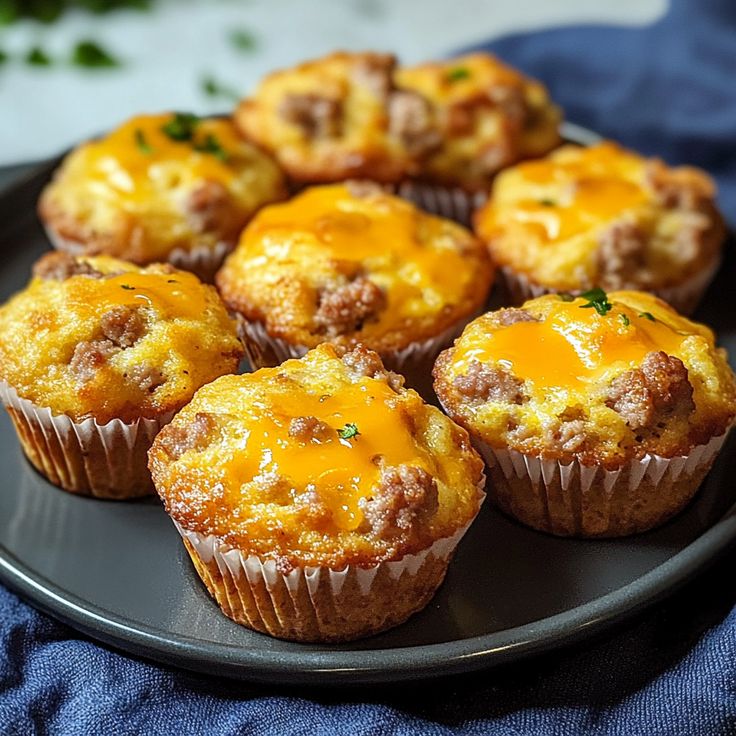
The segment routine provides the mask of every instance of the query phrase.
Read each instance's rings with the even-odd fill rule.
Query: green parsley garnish
[[[200,121],[199,117],[193,114],[176,112],[172,119],[162,126],[161,130],[171,139],[175,141],[191,141],[193,137],[195,130]]]
[[[650,321],[656,321],[656,318],[649,312],[643,312],[638,315],[638,316],[642,318],[644,318]]]
[[[229,34],[229,39],[232,46],[236,49],[242,52],[252,52],[257,46],[257,37],[246,29],[234,29]]]
[[[581,294],[581,298],[588,300],[586,304],[580,306],[583,308],[594,308],[597,313],[601,316],[605,316],[612,308],[612,305],[608,299],[607,294],[601,289],[597,287]]]
[[[629,317],[625,314],[622,313],[618,315],[623,324],[627,327],[630,325],[630,321]]]
[[[558,294],[559,298],[564,302],[570,302],[574,301],[575,298],[576,297],[568,292],[562,292]]]
[[[209,75],[202,78],[201,83],[201,88],[204,93],[211,97],[220,97],[235,101],[239,100],[241,96],[233,89],[218,82],[215,78]]]
[[[73,51],[72,58],[73,65],[89,68],[107,68],[116,67],[120,65],[118,60],[114,58],[111,54],[98,44],[90,40],[83,40],[76,44]]]
[[[547,207],[551,207],[556,206],[556,201],[552,199],[548,198],[543,198],[539,200],[539,204]]]
[[[135,134],[135,140],[138,147],[141,152],[147,155],[151,154],[153,150],[149,143],[146,140],[144,132],[140,129],[136,129]]]
[[[50,66],[52,62],[50,57],[39,47],[32,47],[25,57],[26,62],[30,65],[39,66]]]
[[[130,285],[124,284],[120,284],[121,288],[127,290],[135,290],[135,287]]]
[[[4,51],[0,50],[0,65],[7,61],[8,57],[6,53]]]
[[[220,160],[225,162],[229,159],[229,155],[222,147],[216,136],[212,134],[207,134],[203,142],[195,143],[194,146],[195,150],[206,153],[210,153]]]
[[[457,67],[448,71],[447,77],[448,81],[453,82],[469,78],[470,76],[470,72],[468,68],[462,67]]]
[[[349,440],[359,435],[360,433],[356,424],[352,423],[348,423],[342,428],[337,430],[338,434],[341,439]]]

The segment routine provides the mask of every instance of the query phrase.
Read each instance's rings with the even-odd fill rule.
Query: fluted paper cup
[[[694,447],[688,455],[666,458],[652,454],[630,461],[617,470],[607,470],[600,466],[587,466],[576,460],[568,464],[524,454],[514,450],[495,448],[474,438],[474,444],[486,462],[490,476],[489,495],[493,503],[510,516],[533,528],[561,536],[594,537],[618,537],[645,531],[660,525],[679,512],[690,502],[713,463],[727,436],[728,431],[705,444]]]
[[[670,304],[675,310],[684,315],[689,315],[695,310],[720,267],[720,258],[716,258],[713,262],[680,284],[659,289],[646,290]],[[528,300],[547,294],[560,292],[534,282],[527,276],[506,266],[499,266],[498,271],[498,277],[509,301],[515,305],[519,305]],[[572,295],[579,295],[583,290],[572,290]]]
[[[157,419],[140,419],[127,424],[116,418],[102,425],[92,418],[78,422],[65,415],[54,415],[50,408],[38,406],[29,400],[20,397],[16,391],[5,382],[0,382],[0,399],[8,412],[15,428],[24,453],[35,468],[52,483],[70,492],[106,499],[128,499],[152,494],[154,490],[147,464],[147,453],[158,431],[171,420],[172,412]]]
[[[393,192],[398,196],[411,202],[421,209],[429,213],[450,219],[468,228],[472,226],[472,215],[486,200],[488,194],[477,192],[467,192],[457,187],[451,187],[422,182],[406,181],[393,187]]]
[[[456,547],[473,520],[450,536],[438,539],[429,547],[415,554],[365,567],[350,565],[337,569],[325,566],[304,566],[281,572],[275,560],[246,554],[221,542],[218,538],[186,530],[174,522],[197,572],[225,615],[242,625],[278,638],[304,642],[327,642],[348,641],[380,632],[399,624],[426,606],[443,581]],[[479,485],[478,509],[485,496],[484,477]]]

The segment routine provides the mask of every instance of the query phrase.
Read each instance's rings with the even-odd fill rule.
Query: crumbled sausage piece
[[[698,210],[703,203],[713,198],[715,194],[714,186],[710,178],[698,170],[687,167],[682,167],[678,169],[670,169],[661,161],[656,159],[649,162],[646,167],[645,178],[647,183],[652,189],[659,204],[668,208],[686,210]]]
[[[365,198],[370,197],[384,193],[383,188],[378,184],[369,180],[350,179],[345,182],[345,185],[348,191],[353,197],[360,198]]]
[[[694,409],[693,388],[688,379],[687,369],[679,358],[668,355],[662,351],[648,353],[640,368],[633,369],[622,374],[613,380],[609,389],[606,404],[620,414],[631,428],[635,430],[652,428],[660,422],[673,414],[690,414]]]
[[[539,319],[524,309],[522,308],[506,308],[494,313],[494,321],[501,326],[509,326],[521,322],[538,322]]]
[[[488,94],[488,98],[493,105],[501,109],[506,119],[516,124],[523,123],[527,113],[527,107],[523,91],[519,86],[496,85],[489,89]]]
[[[189,424],[181,425],[170,424],[164,427],[158,436],[158,443],[174,461],[179,459],[186,452],[192,450],[201,450],[206,444],[208,437],[216,426],[216,421],[213,415],[205,412],[198,412]]]
[[[644,258],[647,241],[646,235],[636,224],[626,221],[615,222],[600,234],[597,255],[600,282],[606,289],[615,289],[634,284],[641,286],[647,275],[644,270]]]
[[[474,359],[465,374],[458,375],[453,382],[454,388],[465,398],[474,403],[479,403],[493,401],[515,404],[521,404],[524,400],[524,382],[503,368],[481,363]]]
[[[329,438],[335,436],[335,430],[327,424],[313,416],[302,416],[293,418],[290,423],[288,433],[290,437],[304,443],[313,442],[320,443],[325,441]]]
[[[122,348],[128,348],[134,345],[144,333],[146,326],[145,321],[137,308],[119,304],[103,314],[100,321],[103,335],[116,346]]]
[[[385,307],[386,301],[383,291],[374,283],[365,277],[359,277],[349,283],[338,287],[333,290],[326,290],[321,293],[318,308],[314,318],[318,327],[323,328],[331,335],[337,335],[359,330],[365,321],[376,318],[378,312]]]
[[[367,88],[380,100],[386,100],[392,87],[392,74],[396,64],[396,58],[390,54],[370,54],[360,58],[353,68],[353,77],[357,85]]]
[[[105,365],[110,357],[120,350],[110,339],[86,341],[77,344],[69,364],[72,372],[78,381],[84,383],[94,378],[99,368]]]
[[[311,93],[303,94],[289,94],[281,102],[278,112],[283,119],[301,128],[306,136],[310,138],[321,138],[336,137],[340,135],[342,126],[342,107],[339,100]]]
[[[195,232],[201,233],[226,231],[231,220],[233,211],[231,197],[225,186],[219,182],[213,181],[204,181],[191,192],[185,203],[185,210],[189,224]]]
[[[514,148],[511,139],[503,138],[495,142],[484,147],[475,161],[477,168],[482,172],[486,174],[492,174],[509,164],[514,160]]]
[[[391,539],[410,532],[415,522],[419,519],[428,517],[436,511],[438,504],[438,492],[436,482],[428,472],[421,468],[409,465],[382,468],[379,486],[371,499],[360,499],[359,505],[364,515],[364,530],[377,537]]]
[[[579,419],[568,421],[563,421],[558,430],[556,439],[560,449],[566,452],[576,452],[582,449],[586,443],[588,438],[588,433],[586,429],[584,420]]]
[[[389,124],[389,133],[402,141],[411,156],[425,155],[438,147],[443,140],[440,133],[433,123],[431,107],[427,100],[417,93],[403,90],[394,92],[390,96],[388,104]]]
[[[314,485],[310,484],[303,491],[294,496],[294,504],[296,508],[302,511],[312,524],[319,525],[321,522],[328,521],[331,516],[331,512],[317,492]]]
[[[384,366],[379,354],[359,343],[351,350],[344,353],[342,357],[343,362],[357,378],[364,376],[379,379],[385,379],[393,390],[397,392],[402,388],[404,381],[403,376],[388,370]]]
[[[67,253],[58,251],[44,255],[33,265],[33,275],[43,280],[55,280],[62,281],[77,275],[82,275],[94,278],[100,278],[104,275],[85,261],[78,259]]]
[[[129,376],[132,381],[139,386],[142,391],[151,393],[166,382],[166,377],[159,367],[146,363],[142,363],[135,366],[130,372]]]

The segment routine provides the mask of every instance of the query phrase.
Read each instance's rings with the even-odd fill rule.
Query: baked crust
[[[158,418],[182,407],[202,384],[236,370],[243,353],[234,324],[213,287],[203,284],[191,274],[159,263],[141,269],[131,263],[107,257],[73,257],[63,253],[48,253],[37,262],[31,283],[0,308],[0,378],[14,388],[21,397],[78,421],[92,416],[101,425],[117,417],[127,424],[139,418]]]
[[[530,300],[520,308],[487,313],[470,324],[452,348],[441,353],[434,368],[435,391],[447,413],[474,436],[493,447],[504,448],[568,464],[574,460],[614,470],[648,453],[666,457],[686,456],[694,448],[726,432],[736,415],[736,380],[722,349],[716,347],[714,335],[708,328],[678,315],[665,302],[642,292],[613,292],[608,295],[610,310],[601,316],[582,299],[568,301],[553,295]]]
[[[275,561],[281,573],[306,564],[341,569],[346,565],[368,566],[425,550],[438,539],[451,536],[475,518],[481,498],[482,462],[471,446],[468,434],[402,384],[401,378],[384,370],[378,355],[362,347],[347,353],[331,345],[321,345],[299,360],[289,360],[278,367],[238,376],[223,377],[201,389],[156,438],[148,458],[154,482],[169,514],[183,529],[214,538],[248,556]]]
[[[195,122],[191,139],[177,140],[170,138],[162,129],[174,119],[174,113],[135,116],[101,139],[84,143],[67,156],[39,198],[38,213],[57,246],[76,253],[110,255],[141,264],[166,260],[175,249],[189,252],[196,248],[213,249],[221,244],[233,246],[243,227],[261,205],[286,197],[286,189],[282,173],[269,157],[239,136],[231,121],[223,119],[203,119]]]
[[[567,145],[540,161],[526,162],[502,172],[495,181],[488,201],[475,215],[475,230],[499,265],[550,291],[583,291],[591,288],[659,290],[677,286],[710,268],[718,260],[725,233],[723,220],[715,205],[715,185],[703,171],[690,167],[670,168],[657,159],[646,159],[609,141],[586,148]]]
[[[476,53],[452,59],[399,68],[395,76],[398,86],[419,93],[431,103],[441,143],[424,161],[419,178],[472,191],[487,191],[494,177],[499,170],[522,159],[542,156],[560,144],[559,126],[562,111],[550,101],[546,88],[540,83],[507,66],[490,54]]]
[[[390,352],[441,334],[444,330],[477,312],[485,302],[494,272],[484,248],[467,230],[449,221],[422,212],[408,202],[380,191],[379,187],[352,183],[309,188],[286,204],[265,208],[244,232],[239,244],[215,278],[226,305],[250,321],[262,323],[270,335],[297,345],[312,347],[326,340],[347,346],[361,342],[380,352]]]

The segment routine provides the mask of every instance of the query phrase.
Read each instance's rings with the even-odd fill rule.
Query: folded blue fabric
[[[37,612],[0,586],[0,734],[113,734],[317,734],[501,734],[505,735],[572,734],[644,736],[736,734],[736,590],[732,584],[736,554],[731,554],[712,571],[624,629],[574,649],[486,673],[465,676],[434,684],[325,692],[256,687],[161,668],[103,648]],[[647,153],[662,156],[671,162],[700,164],[718,177],[723,208],[732,223],[736,218],[736,5],[728,0],[710,0],[693,3],[676,1],[665,19],[647,29],[575,27],[506,38],[486,46],[510,62],[547,83],[569,118]]]

